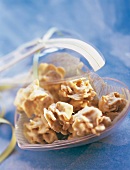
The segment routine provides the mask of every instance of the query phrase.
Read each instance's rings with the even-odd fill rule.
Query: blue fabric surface
[[[52,26],[76,32],[81,36],[83,40],[92,44],[102,53],[106,61],[106,65],[98,72],[101,76],[113,77],[122,81],[130,88],[130,28],[130,0],[92,0],[79,0],[56,0],[52,1],[42,0],[24,0],[20,1],[10,0],[0,0],[0,56],[2,56],[13,50],[20,45],[35,38],[40,37]],[[18,148],[18,145],[13,153],[0,165],[0,170],[6,170],[10,169],[15,170],[60,170],[64,169],[69,170],[73,169],[78,170],[94,170],[98,169],[119,170],[130,170],[130,115],[128,115],[118,129],[112,134],[103,140],[87,145],[75,148],[65,149],[53,151],[39,152],[25,151]],[[7,146],[11,133],[7,126],[2,126],[0,130],[0,151],[4,149],[6,144]],[[14,113],[9,110],[4,117],[13,123]]]

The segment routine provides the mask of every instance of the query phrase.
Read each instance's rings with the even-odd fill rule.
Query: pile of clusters
[[[61,136],[65,139],[70,139],[78,137],[85,136],[91,134],[100,135],[100,133],[110,126],[113,120],[117,117],[127,104],[127,100],[122,97],[119,93],[115,92],[103,96],[99,99],[95,91],[89,81],[84,78],[79,79],[71,81],[62,81],[59,83],[49,83],[50,81],[55,82],[63,79],[65,75],[65,70],[61,67],[56,67],[51,64],[42,63],[39,66],[38,74],[39,72],[39,80],[34,80],[34,82],[25,88],[21,88],[18,92],[15,99],[15,105],[19,111],[23,114],[26,114],[29,119],[29,122],[25,122],[23,126],[23,132],[25,137],[29,143],[40,143],[44,144],[48,143],[52,143],[57,140],[59,140]]]

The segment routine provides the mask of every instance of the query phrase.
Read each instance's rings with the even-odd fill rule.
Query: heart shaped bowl
[[[87,135],[83,137],[74,138],[69,140],[60,140],[56,141],[51,144],[30,144],[25,138],[23,134],[23,124],[28,121],[26,114],[19,114],[18,110],[17,112],[16,110],[15,117],[15,128],[18,145],[21,149],[37,151],[53,150],[65,148],[75,147],[91,143],[99,140],[109,135],[118,128],[124,119],[127,115],[129,111],[130,107],[130,92],[127,88],[126,85],[119,81],[115,79],[109,78],[102,78],[100,77],[96,74],[92,72],[90,72],[85,75],[85,76],[90,82],[92,86],[96,92],[99,98],[103,95],[105,95],[111,92],[117,92],[123,95],[126,100],[128,101],[125,107],[117,117],[112,121],[112,125],[104,130],[99,136],[97,136],[93,134]]]
[[[105,61],[101,54],[94,48],[90,45],[82,41],[77,39],[73,39],[74,36],[66,32],[62,31],[58,31],[52,28],[42,39],[40,38],[23,45],[8,55],[3,57],[0,61],[0,91],[2,94],[2,98],[4,102],[7,101],[7,98],[12,99],[10,106],[8,102],[7,108],[11,108],[13,104],[14,99],[16,95],[16,91],[21,87],[24,87],[32,82],[33,80],[38,78],[38,68],[39,64],[43,63],[52,64],[56,67],[62,67],[66,71],[66,75],[62,80],[54,81],[49,82],[48,86],[52,84],[59,84],[65,81],[76,80],[74,79],[84,78],[89,81],[95,91],[96,91],[98,98],[111,92],[117,92],[124,96],[127,101],[127,103],[125,107],[112,123],[112,125],[105,130],[98,136],[93,134],[82,137],[72,139],[68,140],[58,140],[50,144],[30,144],[25,138],[23,134],[23,124],[28,121],[26,114],[21,114],[16,110],[15,117],[15,131],[18,145],[21,149],[36,150],[51,150],[78,146],[91,143],[95,141],[99,140],[107,136],[115,130],[121,123],[125,117],[128,113],[130,105],[130,92],[125,85],[121,82],[117,80],[109,78],[102,78],[97,75],[94,71],[96,71],[103,67],[105,63]]]

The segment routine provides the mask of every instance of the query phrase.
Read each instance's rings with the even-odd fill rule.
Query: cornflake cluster
[[[25,122],[23,126],[23,133],[28,142],[35,144],[39,143],[43,144],[52,143],[57,140],[64,139],[70,139],[85,136],[91,134],[98,135],[111,125],[113,120],[117,117],[127,104],[127,100],[122,97],[119,93],[113,92],[101,97],[99,100],[96,93],[89,81],[84,78],[79,79],[72,81],[65,81],[62,83],[48,83],[51,81],[55,82],[63,79],[65,75],[65,70],[61,67],[57,67],[51,64],[43,63],[39,65],[38,74],[39,72],[39,80],[34,80],[31,84],[26,87],[19,90],[16,96],[14,104],[21,113],[22,114],[26,114],[29,119],[29,122]]]

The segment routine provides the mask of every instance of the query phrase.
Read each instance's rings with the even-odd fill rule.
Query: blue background
[[[0,57],[10,52],[20,45],[33,39],[42,36],[51,27],[57,27],[60,29],[65,29],[76,32],[81,35],[82,39],[87,42],[94,45],[103,55],[106,61],[106,65],[98,72],[101,76],[113,77],[122,81],[130,88],[130,0],[56,0],[17,0],[0,0]],[[15,170],[19,169],[20,170],[60,170],[64,169],[69,170],[73,169],[78,170],[88,169],[87,170],[105,169],[112,170],[110,169],[126,170],[130,170],[130,116],[128,115],[120,127],[113,134],[106,138],[97,142],[88,145],[75,148],[59,150],[55,151],[39,152],[25,151],[18,148],[18,145],[13,153],[0,165],[0,169],[5,170],[11,169]],[[0,133],[0,151],[7,145],[11,135],[8,127],[2,125],[2,133]],[[13,118],[14,114],[10,113],[4,117],[13,123]],[[1,136],[5,133],[4,137]]]

